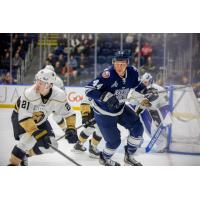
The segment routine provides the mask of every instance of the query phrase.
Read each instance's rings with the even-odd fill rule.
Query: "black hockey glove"
[[[77,132],[76,129],[72,128],[67,128],[65,132],[65,138],[67,139],[69,143],[76,143],[78,140]]]
[[[82,123],[85,128],[89,127],[94,128],[94,125],[96,122],[94,118],[91,118],[91,115],[89,114],[85,116],[82,116]]]
[[[51,144],[51,141],[48,135],[47,136],[48,132],[47,130],[38,130],[36,131],[31,135],[34,136],[35,139],[39,142],[43,144],[42,146],[47,149],[49,148],[49,144]]]
[[[105,92],[101,95],[100,100],[106,103],[109,109],[119,109],[120,105],[119,104],[118,98],[117,100],[116,96],[109,92]]]
[[[49,136],[45,136],[45,137],[41,139],[41,142],[44,144],[42,146],[47,149],[49,149],[50,145],[49,147],[49,144],[52,144]]]
[[[146,98],[151,102],[155,101],[159,96],[158,91],[157,89],[153,88],[149,88],[144,96]]]

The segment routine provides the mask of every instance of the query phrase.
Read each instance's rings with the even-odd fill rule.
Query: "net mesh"
[[[172,130],[170,148],[171,151],[194,153],[200,153],[200,108],[192,88],[190,87],[186,87],[188,88],[173,91],[173,105],[174,109],[173,111],[171,121],[172,119]]]

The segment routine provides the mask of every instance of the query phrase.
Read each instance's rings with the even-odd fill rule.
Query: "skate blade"
[[[78,154],[82,154],[86,152],[84,151],[73,149],[71,149],[71,152]]]
[[[99,156],[97,156],[93,154],[89,153],[89,156],[90,158],[99,159]]]
[[[131,165],[125,162],[124,161],[124,166],[131,166]]]
[[[141,163],[137,165],[135,165],[131,163],[127,162],[124,161],[124,166],[143,166]]]

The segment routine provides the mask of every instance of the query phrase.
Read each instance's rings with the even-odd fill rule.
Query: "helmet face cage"
[[[150,73],[146,73],[142,75],[141,80],[142,82],[147,81],[148,81],[149,86],[150,85],[153,84],[153,78],[151,74]]]
[[[129,56],[127,52],[123,51],[120,51],[116,52],[116,53],[113,59],[112,60],[113,65],[115,63],[113,62],[120,61],[126,61],[129,65]]]

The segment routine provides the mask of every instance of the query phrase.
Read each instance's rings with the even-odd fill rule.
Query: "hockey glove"
[[[69,143],[76,143],[78,140],[77,132],[76,129],[72,128],[67,128],[65,132],[65,138],[67,139]]]
[[[96,122],[94,118],[91,118],[91,115],[89,114],[90,115],[82,116],[82,123],[85,128],[89,127],[94,128],[94,125]]]
[[[145,98],[141,100],[140,105],[143,107],[151,107],[152,104],[151,103],[147,98]]]
[[[48,135],[47,136],[48,132],[47,130],[38,130],[36,131],[31,135],[36,139],[36,140],[43,144],[42,146],[47,149],[49,148],[49,144],[51,144],[51,141]]]
[[[100,99],[101,101],[106,103],[109,109],[119,109],[120,105],[119,104],[118,98],[117,100],[116,96],[109,92],[105,92],[101,95]]]
[[[146,98],[145,98],[141,100],[139,106],[136,111],[137,115],[139,115],[144,109],[152,106],[151,102]]]
[[[157,89],[153,88],[149,88],[144,96],[146,98],[151,102],[155,101],[159,96],[158,91]]]

